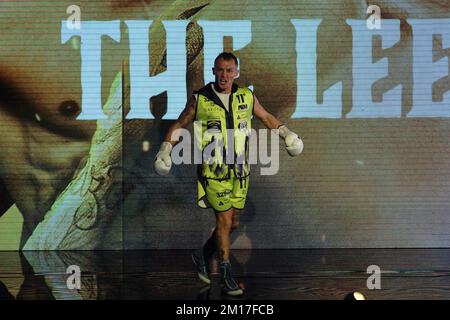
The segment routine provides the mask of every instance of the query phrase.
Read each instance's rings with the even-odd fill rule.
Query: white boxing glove
[[[286,126],[282,125],[281,127],[280,125],[279,132],[280,136],[284,139],[286,147],[286,149],[290,156],[296,156],[300,154],[303,150],[303,142],[298,136],[298,135],[288,129]]]
[[[154,165],[155,170],[158,175],[167,175],[170,171],[172,165],[171,154],[172,149],[172,145],[170,142],[165,141],[161,145],[160,149],[156,156],[155,160]]]

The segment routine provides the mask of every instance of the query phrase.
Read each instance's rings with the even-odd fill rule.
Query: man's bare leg
[[[225,257],[227,257],[226,262],[228,262],[230,249],[230,234],[239,226],[240,216],[243,210],[235,209],[231,209],[226,212],[216,212],[216,227],[213,231],[210,237],[203,246],[202,248],[193,253],[192,258],[197,268],[199,278],[205,283],[210,284],[211,282],[209,275],[208,263],[216,251],[219,252],[218,257],[220,261],[224,261]],[[225,243],[229,244],[225,248],[221,247],[218,243]],[[220,237],[218,230],[221,230]],[[231,215],[231,221],[229,220]],[[220,215],[224,216],[219,217]]]
[[[197,268],[198,278],[206,284],[211,284],[208,267],[208,261],[213,254],[217,249],[219,260],[228,262],[229,256],[230,243],[229,236],[232,224],[233,209],[223,212],[215,212],[216,216],[216,227],[212,235],[201,249],[192,254],[192,259]]]
[[[214,229],[210,237],[205,243],[201,249],[197,253],[199,256],[202,253],[207,264],[208,262],[216,251],[217,247],[217,231],[216,233],[217,228],[214,228]],[[239,225],[240,221],[240,217],[243,211],[242,209],[233,209],[232,220],[232,222],[230,230],[230,235],[232,234],[234,230],[236,230]]]
[[[230,243],[230,235],[231,229],[233,222],[233,216],[234,212],[233,208],[232,208],[224,212],[216,212],[216,229],[217,245],[217,249],[218,257],[220,262],[225,261],[229,261]]]
[[[229,260],[230,248],[230,235],[233,226],[237,226],[239,214],[233,209],[223,212],[216,212],[216,226],[217,246],[218,256],[220,263],[220,280],[223,292],[228,295],[235,296],[242,295],[243,291],[238,284],[233,278],[231,270],[231,265]],[[233,223],[233,217],[235,217],[234,222],[236,223]]]

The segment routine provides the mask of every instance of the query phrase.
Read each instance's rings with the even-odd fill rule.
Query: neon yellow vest
[[[211,83],[196,92],[198,95],[194,128],[197,139],[197,146],[202,153],[203,162],[199,167],[198,173],[201,178],[214,179],[229,179],[231,170],[234,170],[235,176],[239,178],[245,177],[250,174],[249,156],[249,138],[251,130],[251,121],[253,112],[254,100],[252,91],[247,88],[241,88],[234,84],[231,92],[229,106],[229,111],[227,111],[217,95],[212,91]],[[228,134],[230,138],[234,136],[234,139],[228,145],[227,129],[231,129]],[[234,153],[227,149],[234,145]]]

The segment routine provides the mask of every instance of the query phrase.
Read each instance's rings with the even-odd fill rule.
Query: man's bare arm
[[[176,121],[169,129],[166,135],[165,141],[167,141],[174,145],[178,142],[178,137],[176,134],[177,129],[185,128],[194,121],[196,108],[196,100],[194,96],[191,96],[184,109]]]
[[[303,144],[302,140],[298,136],[298,135],[288,129],[285,125],[269,112],[265,110],[263,106],[259,102],[255,95],[254,97],[254,115],[263,122],[265,126],[269,129],[279,129],[278,134],[284,139],[288,153],[292,156],[297,156],[302,152],[303,148]]]
[[[264,125],[269,129],[278,129],[283,123],[265,109],[259,102],[256,96],[254,96],[254,115],[263,122]]]

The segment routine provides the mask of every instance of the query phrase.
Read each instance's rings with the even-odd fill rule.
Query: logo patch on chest
[[[248,125],[247,127],[247,121],[241,121],[238,126],[240,130],[244,130],[247,129]]]
[[[207,120],[207,130],[211,132],[221,132],[221,121],[216,119],[210,119],[212,120]]]

